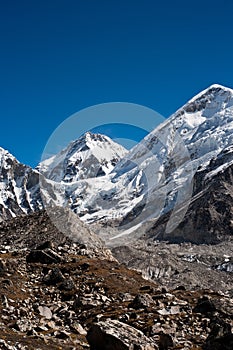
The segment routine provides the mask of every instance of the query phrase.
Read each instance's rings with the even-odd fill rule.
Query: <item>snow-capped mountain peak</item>
[[[191,127],[199,125],[207,119],[211,118],[217,113],[224,114],[225,109],[232,107],[233,103],[233,90],[222,86],[217,84],[214,84],[209,87],[195,96],[191,99],[182,107],[174,114],[172,119],[177,119],[178,125],[180,121],[179,117],[186,114],[186,119],[189,123]]]
[[[41,172],[49,179],[58,182],[62,182],[69,183],[84,179],[102,176],[111,172],[116,164],[122,157],[126,155],[128,151],[122,146],[114,142],[108,137],[104,135],[87,132],[78,139],[74,141],[70,142],[70,144],[58,154],[48,159],[41,162],[37,168]]]
[[[215,99],[218,95],[218,100],[220,96],[226,95],[233,94],[233,89],[217,84],[213,84],[211,85],[202,91],[197,94],[188,101],[187,102],[183,107],[183,108],[186,107],[191,104],[194,103],[198,104],[198,102],[202,101],[202,105],[204,105],[204,102],[208,103]]]

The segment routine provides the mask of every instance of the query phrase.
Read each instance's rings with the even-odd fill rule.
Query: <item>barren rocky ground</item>
[[[169,288],[175,288],[180,285],[182,285],[189,289],[197,290],[203,288],[211,289],[215,291],[220,291],[226,295],[233,296],[233,241],[230,239],[215,245],[183,243],[177,244],[166,242],[147,242],[139,241],[135,244],[130,246],[122,246],[113,249],[113,254],[118,260],[123,262],[129,267],[142,271],[143,276],[153,280],[162,285],[166,285]]]
[[[231,278],[230,272],[211,270],[210,278],[221,276],[221,283],[225,283],[226,288],[215,289],[202,284],[202,279],[194,285],[186,283],[183,277],[174,282],[174,273],[170,274],[172,278],[161,272],[162,260],[158,260],[158,274],[154,273],[153,279],[144,279],[141,273],[127,267],[128,262],[120,263],[113,257],[110,251],[100,246],[96,249],[71,240],[60,232],[53,226],[45,212],[39,212],[26,216],[17,218],[1,224],[0,229],[0,349],[89,349],[93,350],[172,349],[212,350],[219,349],[233,349],[233,339],[232,329],[233,321],[233,303],[230,290]],[[175,257],[173,263],[185,263],[189,268],[185,275],[195,275],[192,262],[184,260],[192,256],[194,260],[198,258],[198,252],[191,246],[183,245],[179,251],[176,245],[158,244],[156,251],[161,253],[161,259],[165,259],[172,250]],[[193,262],[202,266],[202,262]],[[156,267],[155,258],[152,266]]]

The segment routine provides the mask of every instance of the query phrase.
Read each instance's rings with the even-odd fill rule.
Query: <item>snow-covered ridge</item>
[[[122,146],[114,142],[109,137],[102,135],[88,132],[77,140],[73,141],[64,149],[56,155],[40,163],[37,168],[41,172],[49,179],[58,182],[63,182],[68,183],[75,182],[82,179],[91,178],[105,175],[111,172],[116,164],[122,157],[126,155],[128,151]]]
[[[182,107],[154,130],[129,152],[106,136],[95,134],[87,133],[77,140],[71,142],[66,148],[56,155],[40,163],[35,171],[26,169],[22,173],[25,179],[31,171],[35,175],[41,172],[43,178],[41,190],[46,203],[69,207],[86,222],[101,222],[119,225],[125,237],[135,231],[140,233],[162,216],[169,212],[175,212],[192,199],[193,185],[193,179],[196,174],[203,172],[209,187],[212,179],[221,174],[232,166],[233,158],[233,152],[229,151],[233,144],[233,90],[220,85],[214,84],[191,99]],[[39,203],[41,199],[36,189],[34,194],[27,192],[28,203],[34,202]],[[182,220],[182,216],[173,215],[170,231]],[[14,190],[17,205],[26,211],[20,201],[21,195],[16,194],[18,190]],[[9,183],[6,197],[12,197]],[[9,204],[4,200],[4,209]],[[211,168],[213,162],[218,165]],[[30,203],[30,210],[34,209]],[[7,160],[6,165],[11,161]]]
[[[60,196],[56,195],[57,200],[55,204],[62,205],[67,201],[67,193],[72,194],[73,184],[78,184],[81,180],[97,178],[101,177],[111,172],[115,165],[128,151],[123,147],[112,141],[109,137],[102,135],[88,132],[77,140],[73,141],[63,150],[58,154],[40,163],[35,170],[17,161],[17,159],[6,150],[0,147],[0,219],[7,219],[14,216],[28,213],[43,208],[45,204],[42,200],[41,189],[43,193],[43,187],[40,181],[40,176],[51,184],[55,183],[59,186],[55,188],[60,190],[60,184],[69,185],[66,193],[62,192]]]
[[[143,226],[169,211],[174,210],[184,203],[188,203],[192,196],[194,173],[207,169],[212,159],[218,158],[222,152],[233,144],[233,90],[217,85],[213,85],[189,101],[168,119],[149,134],[124,157],[116,166],[108,178],[102,178],[100,182],[96,181],[93,185],[90,181],[86,181],[80,186],[73,189],[72,199],[85,197],[85,201],[75,202],[75,210],[86,222],[103,221],[116,221],[121,222],[122,231],[131,233],[134,226],[136,231],[143,230]],[[210,173],[210,177],[215,176],[217,171],[222,171],[223,166]],[[233,157],[230,153],[226,168],[230,165]],[[172,230],[177,223],[173,217],[174,226],[169,228]]]

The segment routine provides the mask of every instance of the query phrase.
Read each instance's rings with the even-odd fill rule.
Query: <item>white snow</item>
[[[66,148],[56,155],[40,163],[37,168],[41,172],[46,175],[46,177],[57,182],[72,182],[88,178],[99,176],[99,171],[101,171],[101,175],[110,173],[113,170],[115,162],[127,154],[127,150],[122,146],[115,143],[109,137],[88,132],[79,139],[70,143]]]
[[[87,134],[80,140],[73,142],[63,151],[56,156],[42,163],[39,167],[47,175],[50,180],[55,180],[59,188],[57,201],[60,204],[73,206],[76,213],[80,215],[83,221],[90,222],[112,220],[121,220],[129,214],[133,217],[127,221],[125,229],[121,227],[120,237],[142,229],[142,224],[158,217],[168,210],[187,206],[192,195],[192,182],[194,174],[200,167],[203,171],[209,164],[212,159],[217,157],[225,149],[233,143],[233,91],[215,84],[193,98],[131,150],[127,153],[122,147],[114,143],[106,137]],[[122,158],[114,168],[111,164],[111,159],[116,156]],[[132,216],[133,209],[141,205],[145,206],[136,215]],[[179,209],[178,220],[175,215],[172,221],[181,220],[185,212]],[[96,171],[102,163],[103,176],[96,177]],[[67,174],[67,169],[70,165],[75,171],[71,174]],[[220,167],[208,175],[212,177],[215,173],[224,169]],[[78,159],[79,163],[74,165]],[[64,162],[66,165],[63,169]]]
[[[220,157],[223,151],[233,145],[233,90],[215,84],[194,97],[168,119],[148,135],[141,142],[128,152],[121,146],[117,144],[107,137],[102,135],[87,133],[78,140],[72,142],[62,151],[56,155],[40,163],[37,168],[47,179],[47,186],[42,186],[42,192],[47,202],[52,201],[57,205],[70,206],[85,222],[93,222],[113,220],[120,220],[127,217],[125,229],[121,226],[120,236],[129,235],[136,230],[141,230],[143,225],[169,210],[181,207],[185,202],[187,206],[192,195],[192,182],[195,172],[206,169],[209,165],[211,160]],[[10,193],[8,180],[4,178],[0,182],[0,204],[5,205],[6,199],[15,197],[19,205],[25,189],[25,184],[20,188],[20,181],[13,182],[14,194]],[[233,165],[233,152],[229,152],[229,160],[205,176],[207,180],[227,167]],[[10,169],[10,163],[6,161],[7,157],[16,159],[0,147],[0,165],[6,169]],[[36,188],[25,195],[31,204]],[[178,220],[182,218],[183,214],[180,210]],[[57,196],[52,198],[53,193]]]

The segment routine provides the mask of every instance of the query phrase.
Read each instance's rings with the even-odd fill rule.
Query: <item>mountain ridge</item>
[[[185,218],[188,208],[194,201],[193,190],[199,188],[199,195],[208,181],[210,187],[213,178],[225,172],[227,177],[227,169],[231,167],[233,160],[233,154],[230,147],[233,143],[233,90],[214,83],[208,88],[198,94],[144,138],[141,142],[128,152],[109,138],[103,135],[87,133],[79,139],[72,142],[58,154],[40,163],[34,171],[21,165],[25,179],[32,173],[31,180],[26,181],[23,196],[27,198],[27,210],[19,207],[21,202],[15,194],[16,205],[15,214],[13,204],[10,212],[6,216],[7,202],[1,208],[3,218],[22,213],[26,213],[51,205],[69,207],[84,221],[88,223],[98,223],[115,226],[119,233],[123,233],[126,241],[131,239],[134,235],[138,237],[153,231],[155,237],[172,239],[170,232],[174,231]],[[5,188],[10,193],[14,177],[17,176],[17,161],[14,161],[14,169],[8,182],[4,179],[6,186],[2,188],[1,196]],[[163,235],[157,234],[155,229],[156,225],[165,216],[170,218],[166,222]],[[221,163],[221,158],[224,162],[216,168],[214,164],[215,160]],[[36,194],[36,206],[33,202],[32,193]],[[233,185],[231,179],[227,187]],[[117,237],[115,232],[110,238]],[[230,225],[227,232],[231,233]],[[205,172],[205,182],[202,176]],[[189,234],[185,239],[191,239]],[[43,196],[38,193],[39,188]],[[217,235],[213,235],[214,242]],[[212,240],[210,233],[208,239]],[[17,186],[15,192],[19,191]]]

